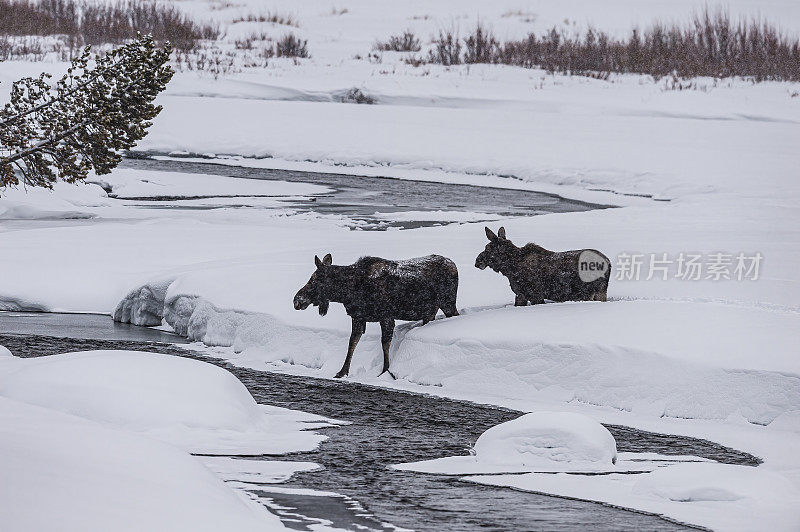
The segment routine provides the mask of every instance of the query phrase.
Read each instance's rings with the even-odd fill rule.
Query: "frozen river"
[[[284,202],[284,207],[301,212],[313,212],[318,214],[343,216],[351,221],[353,227],[367,230],[404,229],[443,224],[467,216],[470,221],[490,220],[510,216],[526,216],[551,213],[577,212],[607,207],[532,191],[374,177],[366,178],[352,175],[256,168],[162,158],[128,158],[119,166],[127,168],[225,176],[238,178],[309,183],[330,188],[331,192],[306,199],[297,199]],[[187,198],[176,196],[162,197],[132,198],[137,201],[137,205],[151,208],[188,209],[231,208],[222,202],[217,206],[210,205],[214,197],[188,198],[208,200],[201,206],[176,206],[173,201]],[[238,207],[258,208],[258,202],[248,205],[245,198],[238,198],[244,200]],[[426,219],[425,213],[437,213],[430,219]]]

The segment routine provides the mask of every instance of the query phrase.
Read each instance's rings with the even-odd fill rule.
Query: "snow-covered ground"
[[[764,458],[757,471],[791,485],[779,500],[759,502],[782,529],[798,527],[800,408],[800,107],[799,84],[696,80],[694,89],[679,91],[644,76],[615,76],[606,81],[493,65],[412,67],[397,52],[367,59],[374,41],[412,27],[423,39],[452,24],[466,31],[481,17],[504,39],[574,21],[618,33],[654,18],[682,19],[703,5],[697,2],[635,2],[397,3],[350,0],[331,7],[314,2],[274,2],[268,8],[294,14],[300,28],[260,23],[226,24],[245,13],[266,11],[259,1],[218,9],[198,0],[180,4],[197,16],[222,21],[228,41],[258,30],[275,37],[291,31],[309,40],[311,60],[273,59],[267,67],[244,70],[215,79],[207,74],[179,73],[161,99],[164,109],[138,150],[227,156],[218,162],[270,168],[302,169],[539,190],[624,208],[501,220],[515,244],[533,241],[550,249],[597,248],[609,256],[619,272],[622,253],[645,258],[639,281],[611,278],[608,303],[566,303],[516,309],[505,278],[472,266],[486,242],[482,224],[468,223],[403,231],[352,231],[333,219],[283,208],[283,199],[326,193],[324,187],[120,169],[96,181],[120,197],[261,195],[265,209],[153,210],[107,196],[99,185],[57,186],[55,192],[7,190],[0,201],[0,307],[113,313],[127,295],[128,316],[163,316],[174,330],[215,347],[209,352],[250,367],[329,377],[342,365],[350,321],[336,303],[326,317],[292,310],[291,298],[313,272],[313,256],[332,252],[335,264],[347,264],[365,253],[401,259],[435,252],[452,258],[460,268],[459,317],[426,324],[400,324],[390,356],[397,383],[380,379],[378,327],[370,325],[354,356],[350,379],[521,408],[578,412],[600,421],[711,439]],[[520,488],[586,498],[625,506],[625,500],[645,500],[646,511],[661,512],[665,491],[633,484],[634,478],[594,478],[533,475],[514,478]],[[800,29],[800,9],[796,2],[756,3],[730,2],[731,13],[761,14],[795,33]],[[700,280],[676,278],[680,254],[703,254]],[[725,480],[743,509],[750,474],[733,468]],[[1,81],[63,65],[3,63]],[[736,256],[762,256],[757,278],[735,279]],[[731,254],[730,279],[714,280],[709,265],[715,253]],[[376,106],[341,103],[338,96],[353,86],[376,98]],[[666,498],[696,509],[719,504],[678,490]],[[663,483],[692,487],[691,475],[666,468]],[[688,510],[675,518],[704,525],[700,511]],[[467,222],[481,217],[440,213],[436,219]],[[668,257],[667,281],[649,259]],[[726,530],[736,524],[734,511],[729,521],[709,523]],[[405,213],[407,219],[423,219],[431,213]]]
[[[194,458],[189,452],[206,454],[275,454],[313,450],[326,437],[307,430],[331,425],[331,420],[285,409],[257,405],[242,383],[225,370],[203,362],[166,355],[120,351],[94,351],[28,359],[16,358],[5,348],[0,349],[0,470],[3,480],[0,490],[0,513],[4,530],[132,530],[271,530],[284,529],[282,522],[244,493],[224,485],[222,481],[255,482],[281,482],[296,472],[316,469],[316,464],[305,462],[259,462],[225,457]]]

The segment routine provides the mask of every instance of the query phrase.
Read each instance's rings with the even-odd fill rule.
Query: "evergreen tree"
[[[133,41],[104,55],[92,56],[89,46],[72,63],[66,74],[53,85],[48,82],[49,74],[43,74],[36,78],[23,78],[12,85],[10,102],[0,111],[0,187],[19,184],[20,175],[26,185],[51,188],[58,179],[74,182],[84,179],[90,170],[106,175],[120,162],[123,150],[129,149],[144,136],[162,107],[151,103],[165,88],[175,71],[167,64],[171,50],[169,46],[159,50],[150,36],[140,37]]]

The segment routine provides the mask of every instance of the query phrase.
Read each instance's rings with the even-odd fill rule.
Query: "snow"
[[[711,460],[689,455],[663,455],[653,453],[618,452],[616,463],[557,462],[553,461],[530,465],[522,464],[501,464],[481,461],[476,455],[462,456],[450,456],[441,458],[391,465],[393,469],[451,476],[476,475],[490,475],[532,473],[561,473],[568,472],[574,474],[623,473],[641,473],[654,471],[658,468],[681,462],[706,462]]]
[[[228,488],[196,459],[174,447],[131,432],[116,429],[70,415],[0,397],[0,498],[0,517],[4,530],[11,532],[58,529],[67,532],[108,531],[167,531],[180,530],[215,531],[232,528],[238,530],[278,530],[284,528],[278,519],[263,508]]]
[[[573,303],[550,309],[546,307],[508,308],[471,313],[456,319],[436,321],[432,326],[408,328],[392,357],[394,373],[415,382],[457,389],[489,392],[496,390],[509,395],[534,396],[612,406],[627,411],[688,418],[723,418],[736,414],[754,423],[767,424],[783,413],[796,410],[800,404],[800,369],[796,365],[797,314],[786,312],[781,326],[781,313],[706,303],[635,301],[616,301],[609,303]],[[763,345],[774,347],[757,359],[751,356]]]
[[[483,222],[387,232],[349,231],[340,218],[293,211],[284,200],[324,193],[325,189],[295,184],[120,169],[98,180],[122,196],[263,194],[256,208],[237,209],[239,198],[188,200],[181,204],[222,206],[211,210],[158,210],[111,198],[97,185],[57,185],[55,192],[7,190],[0,201],[0,308],[117,312],[121,320],[153,325],[163,319],[179,333],[216,347],[210,351],[239,365],[321,377],[333,376],[344,356],[351,321],[335,303],[326,317],[292,310],[291,299],[313,270],[313,256],[332,252],[335,264],[348,264],[365,254],[401,259],[435,253],[452,258],[459,268],[459,317],[398,326],[389,359],[399,382],[380,381],[380,342],[377,328],[371,325],[354,354],[350,380],[497,404],[527,411],[564,410],[653,431],[706,438],[759,455],[765,463],[757,469],[717,469],[698,485],[691,477],[650,477],[679,499],[690,489],[745,497],[734,501],[678,502],[644,489],[635,492],[633,475],[533,475],[508,477],[515,486],[666,514],[691,523],[723,528],[796,528],[797,493],[784,485],[800,486],[800,464],[796,450],[800,424],[800,368],[797,355],[800,326],[800,217],[798,84],[698,79],[693,89],[676,91],[645,76],[613,76],[607,81],[494,65],[412,67],[403,62],[404,54],[384,54],[373,62],[365,58],[376,40],[412,27],[423,40],[452,24],[465,32],[479,17],[502,38],[588,24],[618,34],[655,19],[682,20],[704,5],[693,0],[488,4],[481,2],[400,3],[347,0],[345,14],[335,15],[317,2],[277,0],[269,8],[297,15],[300,28],[231,22],[236,16],[264,10],[255,0],[224,6],[193,0],[180,5],[201,18],[221,21],[229,41],[257,30],[276,37],[290,31],[309,41],[311,60],[273,59],[267,67],[228,74],[219,79],[192,72],[179,73],[159,101],[165,108],[137,150],[218,157],[207,162],[458,183],[548,192],[623,208],[498,220],[517,245],[532,241],[554,250],[597,248],[612,259],[621,253],[760,252],[765,259],[758,281],[666,280],[610,281],[609,303],[571,303],[512,309],[513,296],[503,276],[471,267],[484,244]],[[761,14],[796,33],[800,27],[800,5],[787,0],[763,4],[737,0],[728,4],[732,15]],[[402,213],[403,219],[469,222],[485,219],[482,213]],[[43,65],[5,61],[0,77],[4,82],[39,72]],[[353,86],[376,98],[377,105],[342,104],[335,97]],[[744,491],[747,484],[760,485],[768,484],[763,498]],[[728,485],[714,485],[717,472]]]
[[[310,462],[286,461],[254,460],[225,457],[204,456],[200,458],[204,465],[225,481],[259,484],[267,484],[282,483],[288,481],[295,473],[312,471],[320,469],[320,465]]]
[[[659,468],[650,473],[636,474],[582,475],[532,473],[517,475],[471,476],[463,479],[473,482],[605,503],[611,505],[664,516],[675,521],[692,524],[716,530],[737,531],[760,530],[796,530],[800,524],[800,514],[797,510],[797,501],[800,496],[796,486],[781,475],[761,468],[711,463],[682,463]]]
[[[0,387],[0,396],[56,410],[95,421],[104,425],[122,428],[154,437],[194,453],[211,454],[282,454],[288,452],[314,450],[326,437],[303,429],[329,425],[325,419],[275,407],[258,405],[241,382],[230,373],[213,365],[186,358],[134,351],[88,351],[28,359],[17,359],[1,368],[3,377]]]
[[[58,219],[76,220],[93,218],[95,214],[86,211],[86,207],[97,207],[107,205],[106,194],[100,187],[91,185],[73,185],[61,182],[55,185],[52,191],[39,188],[9,188],[4,190],[0,202],[0,220],[15,220]]]
[[[164,303],[166,291],[175,278],[168,277],[164,279],[154,280],[141,287],[137,287],[122,299],[114,310],[113,317],[115,322],[128,323],[145,326],[156,326],[161,325],[163,318]]]
[[[520,465],[548,464],[553,462],[564,463],[615,463],[617,455],[615,440],[609,431],[599,423],[588,416],[567,412],[533,412],[491,428],[484,432],[475,443],[474,450],[478,461],[506,465]]]

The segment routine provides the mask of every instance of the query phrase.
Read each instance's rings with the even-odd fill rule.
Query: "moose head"
[[[308,306],[313,304],[318,307],[320,316],[326,315],[330,304],[330,300],[327,294],[330,281],[330,267],[332,263],[332,255],[327,253],[321,261],[316,255],[315,260],[316,270],[311,276],[309,280],[296,294],[293,301],[295,310],[305,310]]]
[[[500,272],[504,267],[512,262],[518,253],[518,249],[511,241],[506,238],[505,227],[500,227],[497,234],[487,227],[485,227],[486,234],[489,241],[484,250],[477,256],[474,267],[484,270],[487,266],[496,272]]]

